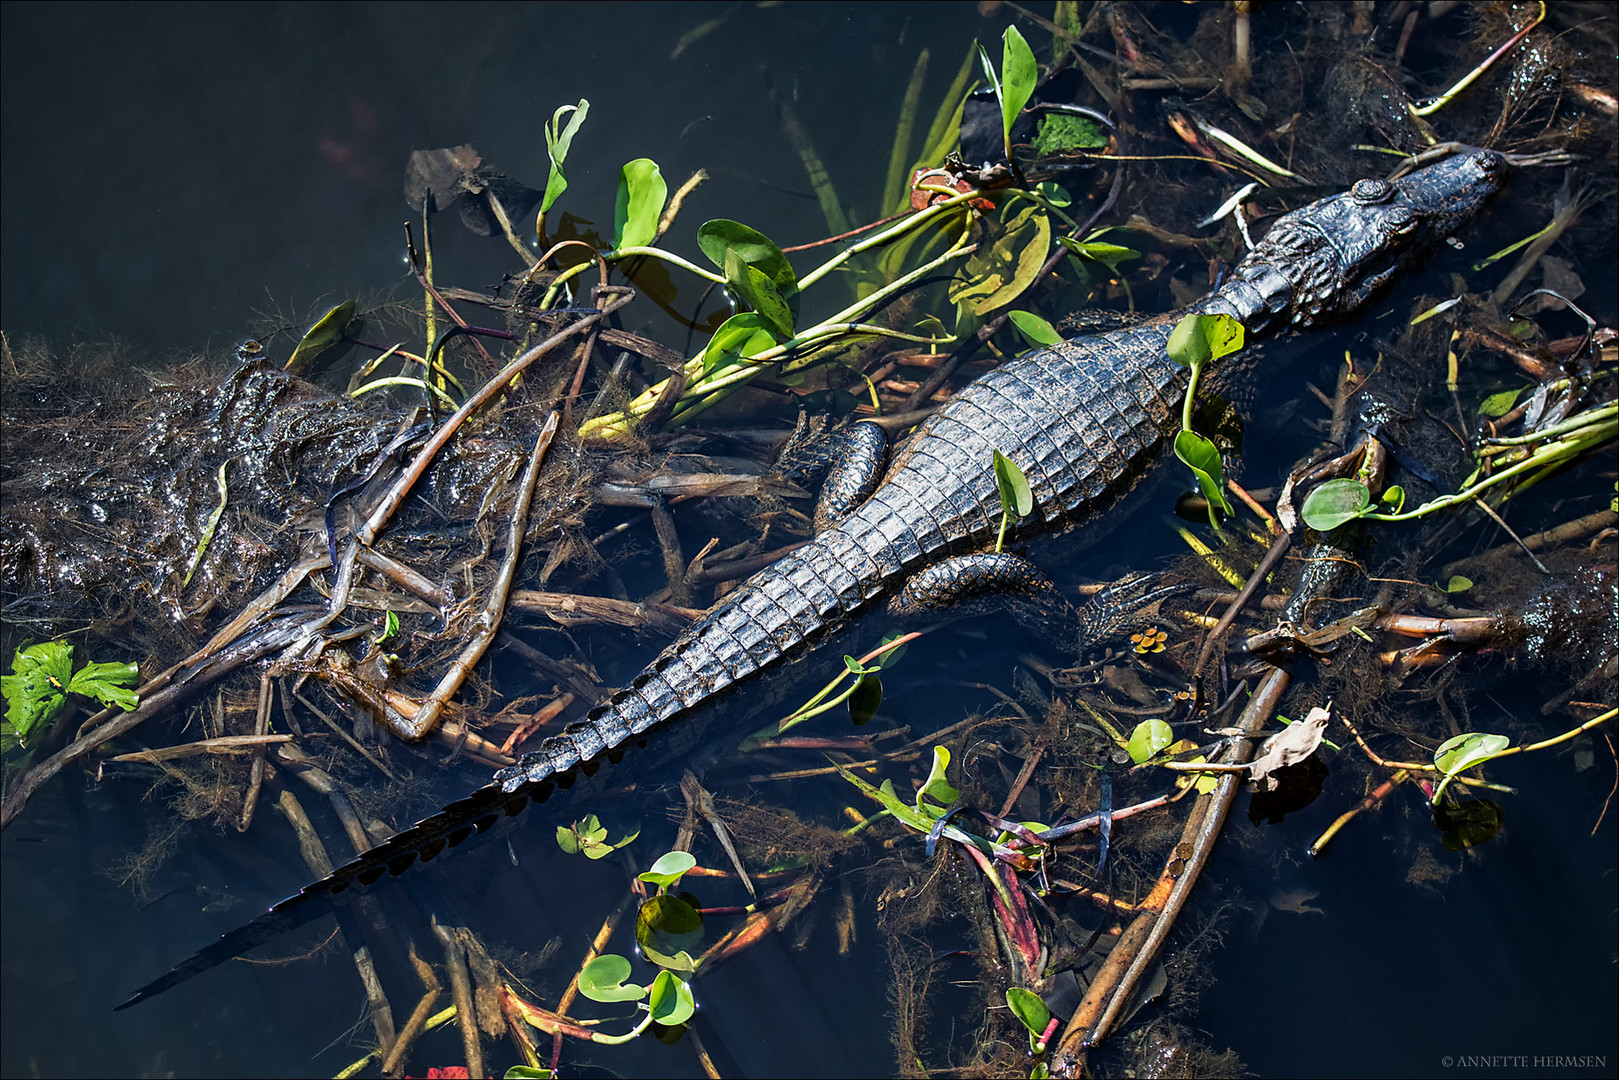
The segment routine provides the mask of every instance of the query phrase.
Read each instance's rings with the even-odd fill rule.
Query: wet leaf
[[[1021,310],[1014,310],[1007,313],[1015,329],[1030,347],[1039,347],[1059,344],[1063,340],[1059,332],[1048,321],[1036,314]]]
[[[551,165],[540,209],[542,215],[546,214],[568,186],[564,171],[565,162],[573,139],[587,117],[589,105],[588,99],[581,98],[576,106],[560,106],[545,127],[544,131],[547,150]],[[569,117],[566,123],[562,123],[564,115]]]
[[[759,269],[746,263],[735,248],[726,250],[724,268],[727,285],[733,289],[749,307],[766,319],[777,334],[784,338],[792,338],[794,315],[771,279]]]
[[[1327,532],[1361,516],[1369,511],[1371,500],[1370,492],[1365,484],[1353,479],[1342,478],[1327,481],[1314,488],[1305,499],[1300,515],[1307,525],[1319,532]]]
[[[295,375],[302,375],[311,370],[315,362],[322,354],[342,342],[344,332],[354,318],[357,306],[354,300],[346,300],[332,308],[309,329],[295,348],[285,365],[285,370]]]
[[[1245,339],[1245,330],[1242,324],[1229,316],[1221,315],[1189,315],[1180,320],[1172,332],[1167,347],[1169,358],[1184,366],[1198,367],[1241,350]]]
[[[744,262],[769,278],[796,318],[798,311],[798,287],[796,275],[789,261],[776,244],[763,234],[741,223],[727,219],[713,219],[700,226],[697,237],[700,250],[721,270],[725,270],[728,251],[735,251]]]
[[[1058,241],[1075,255],[1085,260],[1103,264],[1115,275],[1119,274],[1119,264],[1130,259],[1140,257],[1140,252],[1129,247],[1096,240],[1080,241],[1068,236],[1059,236]],[[1240,330],[1241,324],[1237,324]]]
[[[1133,730],[1127,744],[1126,749],[1133,763],[1138,765],[1150,759],[1174,741],[1173,731],[1168,724],[1160,719],[1149,719],[1138,724]]]
[[[1521,392],[1518,388],[1489,395],[1481,402],[1478,408],[1479,415],[1492,418],[1502,416],[1511,410]]]
[[[882,654],[870,663],[870,669],[884,670],[893,666],[901,659],[908,649],[908,644],[901,645]],[[900,631],[891,631],[883,636],[878,645],[885,645],[904,634]]]
[[[637,920],[637,941],[644,955],[655,963],[672,970],[694,971],[697,965],[690,953],[702,936],[702,919],[695,906],[686,899],[665,893],[661,893],[650,898],[641,905]]]
[[[523,1065],[514,1065],[509,1067],[503,1075],[503,1080],[552,1080],[554,1074],[552,1070],[548,1068]]]
[[[702,373],[706,374],[731,365],[743,363],[775,346],[777,342],[771,322],[759,313],[743,312],[729,317],[712,336],[702,356]]]
[[[1466,799],[1435,807],[1433,820],[1436,827],[1442,830],[1441,844],[1449,851],[1458,851],[1486,843],[1499,833],[1504,824],[1504,812],[1501,806],[1492,800],[1478,799]]]
[[[999,95],[1002,112],[1003,133],[1009,145],[1011,130],[1033,93],[1038,80],[1039,70],[1030,46],[1015,26],[1008,26],[1003,34],[1003,53]]]
[[[1404,489],[1399,485],[1391,485],[1380,495],[1380,501],[1390,508],[1391,513],[1399,513],[1404,507],[1406,495]]]
[[[666,1026],[683,1025],[695,1012],[695,1001],[689,984],[669,970],[662,970],[655,978],[650,988],[648,1006],[655,1021]]]
[[[689,852],[679,851],[670,851],[659,857],[649,869],[638,876],[640,880],[662,887],[671,886],[679,880],[681,876],[696,866],[696,859]]]
[[[1043,1034],[1051,1019],[1051,1015],[1044,1001],[1036,994],[1024,988],[1013,986],[1006,991],[1006,1000],[1011,1011],[1036,1038]]]
[[[1484,733],[1465,733],[1446,740],[1435,750],[1434,764],[1445,775],[1452,776],[1498,756],[1510,746],[1510,739],[1503,735]]]
[[[1269,737],[1262,745],[1260,754],[1250,763],[1249,774],[1261,792],[1272,790],[1276,783],[1272,775],[1277,770],[1300,762],[1312,755],[1320,744],[1330,715],[1327,709],[1316,706],[1300,721],[1291,724],[1281,731]]]
[[[1219,451],[1212,441],[1194,432],[1183,429],[1177,433],[1174,443],[1174,451],[1177,457],[1191,469],[1202,493],[1210,506],[1210,525],[1216,525],[1212,509],[1217,506],[1226,516],[1231,516],[1233,511],[1224,493],[1222,462]]]
[[[935,819],[960,798],[960,792],[949,784],[945,774],[951,757],[949,750],[942,746],[935,746],[932,767],[927,780],[917,792],[915,803],[917,809]],[[936,806],[925,803],[925,799],[932,801]]]
[[[0,679],[7,708],[5,720],[23,746],[35,730],[49,725],[60,714],[66,703],[66,688],[71,679],[73,646],[63,642],[50,641],[15,651],[11,674]]]
[[[969,257],[948,291],[950,301],[979,316],[1016,300],[1035,280],[1049,253],[1051,241],[1050,217],[1038,206],[1026,204],[1008,221],[998,237]]]
[[[580,993],[593,1000],[600,1002],[638,1001],[647,995],[647,989],[639,985],[625,983],[632,971],[631,962],[625,957],[615,954],[602,954],[589,961],[580,971],[578,983]]]
[[[1051,205],[1060,208],[1065,208],[1072,204],[1072,195],[1060,185],[1051,181],[1043,181],[1035,185],[1035,191]]]
[[[874,718],[881,704],[883,693],[882,682],[875,674],[861,677],[848,701],[848,705],[853,723],[857,726],[863,726]]]
[[[1019,466],[996,449],[993,453],[993,465],[999,494],[1004,512],[1011,512],[1019,519],[1028,517],[1033,512],[1034,504],[1032,492],[1026,477]]]
[[[88,664],[77,672],[67,686],[68,692],[94,698],[105,706],[133,710],[139,705],[138,696],[129,687],[138,684],[138,666],[134,663],[108,662]]]
[[[628,162],[621,170],[615,209],[614,251],[644,246],[656,239],[658,222],[663,210],[667,194],[667,186],[656,163],[647,157]]]

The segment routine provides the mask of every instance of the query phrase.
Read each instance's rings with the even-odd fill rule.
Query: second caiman
[[[215,943],[133,995],[122,1007],[132,1005],[329,910],[333,900],[452,848],[550,794],[559,781],[706,703],[735,683],[801,652],[829,630],[886,599],[908,609],[959,602],[965,593],[1008,582],[1015,588],[1042,588],[1040,575],[1006,555],[990,555],[1003,512],[991,461],[998,450],[1023,470],[1034,496],[1035,512],[1016,526],[1017,539],[1074,528],[1118,498],[1158,462],[1177,430],[1188,373],[1168,358],[1166,346],[1175,323],[1187,313],[1226,314],[1242,323],[1249,337],[1328,324],[1354,315],[1397,274],[1467,223],[1502,186],[1508,169],[1501,154],[1473,149],[1389,181],[1363,178],[1346,191],[1282,216],[1218,290],[1189,308],[1117,332],[1077,338],[1021,356],[974,382],[916,430],[878,481],[881,454],[849,455],[876,464],[848,511],[817,516],[827,523],[812,541],[758,573],[704,614],[624,689],[505,770],[489,785],[394,837]]]

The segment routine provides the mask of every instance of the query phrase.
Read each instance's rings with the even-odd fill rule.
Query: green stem
[[[1197,388],[1201,373],[1202,364],[1195,362],[1190,365],[1191,373],[1183,404],[1181,425],[1183,430],[1192,431],[1192,416]]]
[[[673,263],[700,277],[712,282],[723,285],[726,279],[720,275],[696,265],[679,256],[660,248],[648,246],[632,246],[619,249],[603,256],[609,262],[615,262],[633,256],[650,256]]]

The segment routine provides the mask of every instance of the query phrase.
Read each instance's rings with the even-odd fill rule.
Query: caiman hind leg
[[[936,620],[1005,611],[1024,628],[1046,640],[1058,642],[1078,654],[1121,636],[1157,617],[1160,606],[1169,598],[1195,591],[1195,583],[1169,582],[1157,574],[1131,574],[1105,587],[1089,601],[1076,609],[1042,571],[1020,557],[1002,552],[957,556],[931,565],[911,577],[889,604],[889,613],[899,618]]]
[[[831,462],[814,511],[813,521],[816,534],[822,533],[835,526],[868,499],[879,485],[886,467],[889,447],[887,434],[882,427],[869,421],[859,421],[837,432],[830,450]]]

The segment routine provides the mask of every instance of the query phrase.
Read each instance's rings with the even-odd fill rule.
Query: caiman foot
[[[888,434],[876,423],[860,420],[833,435],[832,460],[814,512],[813,523],[818,535],[836,525],[862,504],[878,487],[887,463],[888,451]]]
[[[1131,574],[1106,586],[1077,611],[1077,650],[1080,654],[1159,620],[1159,610],[1163,602],[1173,597],[1187,595],[1196,591],[1197,585],[1191,582],[1166,582],[1161,574]]]
[[[953,557],[931,565],[911,577],[889,604],[889,612],[897,618],[939,620],[999,612],[1008,613],[1024,628],[1053,641],[1072,641],[1080,623],[1073,605],[1067,600],[1045,574],[1024,559],[1002,552]]]

